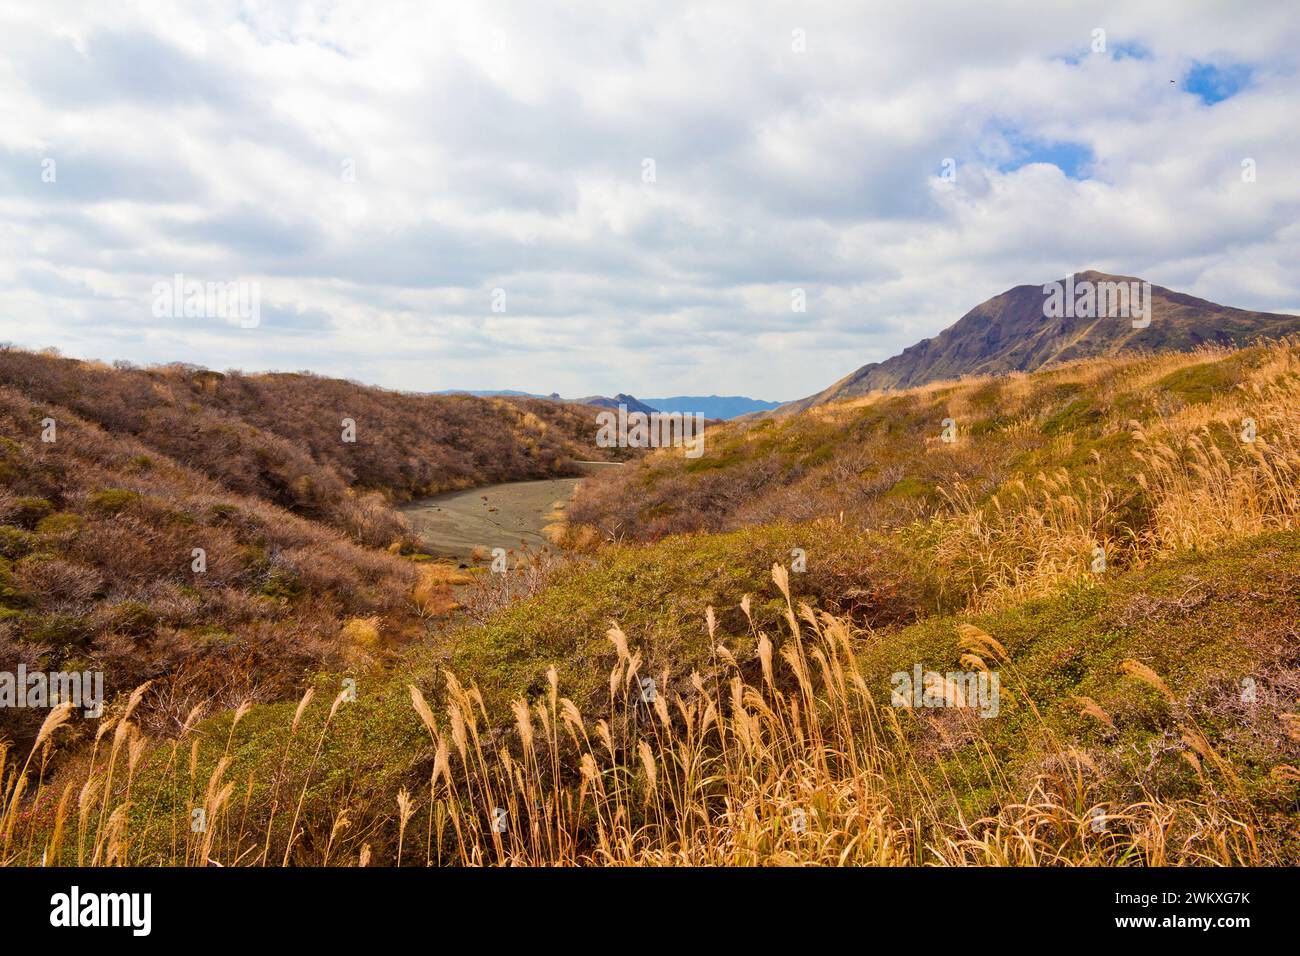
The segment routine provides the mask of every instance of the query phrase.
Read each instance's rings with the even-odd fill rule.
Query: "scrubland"
[[[571,473],[574,456],[589,457],[595,410],[537,401],[405,395],[307,375],[243,375],[176,366],[152,369],[113,366],[0,348],[0,668],[57,671],[101,670],[110,696],[153,680],[143,711],[150,732],[175,732],[194,705],[213,710],[299,694],[304,676],[319,668],[357,668],[393,660],[399,647],[428,635],[428,621],[452,610],[451,584],[435,566],[418,564],[420,546],[394,505],[416,495],[490,481]],[[0,735],[19,747],[30,742],[44,715],[33,709],[0,708]],[[344,417],[356,423],[355,442],[342,441]]]
[[[52,559],[77,569],[110,559],[81,551],[50,518],[71,511],[99,534],[149,540],[189,521],[224,530],[232,546],[288,538],[270,554],[330,548],[336,581],[309,579],[298,593],[273,596],[275,610],[246,645],[307,645],[289,636],[315,619],[326,635],[325,613],[364,652],[321,654],[301,670],[292,692],[186,700],[165,721],[159,712],[158,681],[128,693],[130,680],[99,722],[59,708],[0,767],[0,861],[12,864],[439,865],[869,864],[869,865],[1293,865],[1300,860],[1300,343],[1096,360],[1031,373],[941,383],[708,430],[705,455],[692,461],[665,451],[588,481],[567,510],[565,557],[526,558],[508,575],[474,576],[462,596],[465,613],[389,646],[384,635],[428,628],[428,607],[447,599],[450,572],[367,546],[338,528],[245,497],[206,470],[167,462],[155,499],[97,499],[149,452],[114,439],[113,454],[76,449],[5,457],[6,622],[8,647],[32,656],[34,644],[23,627],[31,595],[54,593],[29,577]],[[895,706],[890,676],[916,667],[997,675],[1002,689],[997,716],[968,709]],[[159,653],[207,618],[206,599],[187,625],[178,596],[174,618],[152,631]],[[5,432],[30,425],[35,406],[12,389],[4,393]],[[31,460],[50,460],[48,496],[29,492]],[[38,517],[23,498],[55,500],[63,487],[79,490]],[[241,509],[233,527],[211,517],[215,504]],[[106,583],[131,578],[116,565],[98,571]],[[90,589],[93,613],[110,613]]]
[[[368,547],[387,547],[407,530],[389,505],[441,492],[496,482],[577,474],[572,459],[629,456],[625,450],[592,448],[594,411],[588,407],[521,398],[481,398],[465,395],[423,395],[395,392],[305,373],[241,374],[177,365],[145,369],[69,359],[14,349],[0,349],[0,385],[19,393],[46,416],[67,412],[112,434],[132,438],[156,453],[208,477],[227,490],[253,496],[334,528]],[[354,441],[343,441],[344,418],[355,423]]]

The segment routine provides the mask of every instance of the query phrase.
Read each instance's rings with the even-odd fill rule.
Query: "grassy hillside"
[[[101,670],[110,694],[156,680],[141,712],[151,729],[177,729],[194,705],[211,708],[296,694],[309,671],[386,658],[395,648],[427,634],[426,618],[452,606],[449,586],[396,556],[418,547],[393,504],[413,496],[485,483],[570,473],[572,458],[596,458],[594,410],[542,401],[406,395],[305,374],[243,375],[176,366],[150,369],[122,368],[0,348],[0,656],[9,670],[22,663],[32,670]],[[41,721],[39,711],[0,709],[0,737],[28,743]],[[343,418],[356,422],[356,442],[343,442]],[[206,567],[194,571],[195,549],[203,550]]]
[[[1292,526],[1300,506],[1292,492],[1299,446],[1294,409],[1300,378],[1300,345],[1289,341],[1252,348],[1085,361],[1030,375],[959,380],[837,404],[788,418],[717,426],[707,431],[704,456],[690,461],[664,452],[585,484],[568,513],[575,529],[606,540],[648,540],[688,530],[724,531],[778,519],[831,520],[898,536],[936,555],[946,587],[972,597],[1029,594],[1089,570],[1094,547],[1102,547],[1111,568],[1129,567],[1181,548],[1213,546],[1241,535]],[[1255,441],[1241,440],[1247,418],[1254,423]],[[943,440],[945,420],[952,422],[951,442]]]
[[[1282,342],[1245,349],[1093,360],[1034,374],[943,383],[832,406],[783,420],[710,428],[703,459],[661,453],[589,483],[569,513],[570,556],[479,583],[499,591],[498,609],[403,650],[385,668],[326,661],[301,700],[198,709],[176,731],[141,726],[142,707],[122,698],[98,725],[52,716],[24,776],[11,772],[0,802],[0,861],[274,864],[460,863],[1293,864],[1300,859],[1300,586],[1300,343]],[[892,698],[895,676],[917,668],[1000,680],[1000,706],[988,718],[969,708],[904,706]],[[94,727],[99,742],[90,750],[69,736]],[[187,825],[196,807],[207,815],[202,833]],[[941,439],[943,418],[956,421],[956,441]],[[42,772],[51,747],[65,758]]]
[[[145,369],[117,367],[6,348],[0,351],[0,381],[40,407],[42,418],[74,414],[204,474],[229,491],[255,496],[343,531],[364,544],[386,547],[405,532],[401,521],[388,504],[444,491],[497,482],[573,474],[572,459],[604,459],[627,452],[595,447],[595,410],[534,399],[404,394],[304,373],[245,374],[179,366]],[[355,423],[355,441],[344,441],[344,418]]]
[[[340,533],[256,498],[236,494],[135,440],[115,434],[61,411],[56,442],[41,442],[39,423],[49,409],[0,386],[0,656],[7,670],[22,662],[31,670],[103,670],[108,694],[130,690],[145,680],[158,678],[147,708],[153,728],[174,730],[193,706],[233,706],[245,699],[265,700],[296,692],[305,671],[371,657],[424,632],[412,593],[418,576],[411,563],[384,552],[363,548]],[[43,716],[38,710],[0,709],[0,735],[27,741]],[[203,552],[197,571],[195,548]]]
[[[749,616],[717,608],[711,633],[706,613],[605,634],[597,623],[577,645],[547,641],[542,611],[596,614],[581,587],[550,596],[492,629],[468,631],[452,658],[426,650],[393,677],[360,685],[355,703],[339,697],[340,675],[322,677],[304,700],[225,713],[196,724],[128,769],[124,763],[137,729],[106,735],[93,763],[53,777],[6,852],[20,855],[51,844],[63,862],[382,863],[528,862],[727,863],[783,862],[914,863],[1276,863],[1296,860],[1300,747],[1292,714],[1300,680],[1296,629],[1300,534],[1284,531],[973,617],[938,616],[902,627],[863,631],[846,619],[804,612],[796,575],[767,580],[728,582],[719,596],[754,584]],[[988,667],[1003,677],[1002,713],[989,721],[964,712],[891,708],[889,674],[918,662],[940,669]],[[529,696],[512,707],[453,675],[474,665],[488,682]],[[525,644],[511,674],[483,668],[483,662],[510,655],[499,640],[508,633]],[[627,600],[628,617],[651,620],[658,595],[647,590]],[[87,775],[100,804],[65,804],[60,842],[60,793],[78,794]],[[643,556],[661,563],[681,562],[685,552],[661,541]],[[183,825],[193,807],[205,807],[210,830],[196,835]],[[683,656],[666,665],[656,655],[671,634]],[[639,679],[654,675],[658,702],[642,701]],[[505,834],[490,830],[497,807],[508,814]],[[109,796],[101,792],[113,764],[121,778]],[[1247,678],[1257,693],[1243,700]]]

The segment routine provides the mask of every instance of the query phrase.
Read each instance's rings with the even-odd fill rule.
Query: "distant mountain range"
[[[701,413],[708,419],[729,419],[750,413],[766,411],[779,407],[781,403],[736,396],[681,396],[640,400],[630,395],[620,393],[611,398],[606,396],[590,396],[574,399],[563,399],[556,393],[544,395],[514,390],[476,390],[446,389],[431,394],[466,394],[478,397],[522,397],[547,399],[572,404],[585,404],[605,408],[616,408],[623,403],[631,411],[639,411],[647,414],[657,411],[664,412]]]
[[[517,390],[480,390],[458,389],[444,389],[428,393],[438,395],[468,395],[476,397],[509,397],[532,398],[546,398],[559,399],[559,395],[544,396]]]
[[[443,389],[429,394],[442,395],[464,394],[479,397],[507,397],[540,399],[554,401],[566,404],[582,404],[604,408],[617,409],[620,404],[627,406],[629,410],[649,414],[659,410],[629,395],[620,392],[613,397],[603,396],[589,396],[573,399],[564,399],[557,393],[546,395],[515,390],[483,390]]]
[[[664,398],[646,398],[645,403],[663,412],[703,413],[707,419],[728,419],[751,413],[777,408],[781,403],[761,400],[740,396],[723,396],[711,395],[706,397],[694,396],[679,396]]]
[[[1128,316],[1101,315],[1076,298],[1111,283],[1143,287],[1143,280],[1089,270],[1060,281],[1064,308],[1052,308],[1043,285],[1019,285],[975,307],[936,337],[919,342],[886,361],[867,364],[815,395],[781,405],[776,414],[785,414],[883,389],[900,389],[963,376],[1033,370],[1049,364],[1083,358],[1139,351],[1188,351],[1204,344],[1243,345],[1260,336],[1272,338],[1300,331],[1300,316],[1250,311],[1227,307],[1151,284],[1149,310],[1133,322]],[[1118,286],[1106,286],[1108,294]]]
[[[626,406],[630,412],[640,412],[646,414],[651,414],[659,410],[625,393],[619,393],[612,398],[604,396],[592,396],[571,400],[565,400],[573,403],[591,405],[604,408],[616,409],[622,406]]]

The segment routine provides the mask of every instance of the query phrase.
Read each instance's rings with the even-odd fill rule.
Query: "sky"
[[[92,359],[317,372],[400,389],[495,388],[577,396],[742,394],[770,400],[795,400],[945,328],[978,303],[1017,284],[1044,283],[1087,268],[1126,274],[1236,307],[1300,313],[1300,12],[1293,2],[903,3],[510,3],[0,2],[0,341]],[[182,283],[231,283],[257,301],[255,320],[220,302],[160,304],[178,274]]]

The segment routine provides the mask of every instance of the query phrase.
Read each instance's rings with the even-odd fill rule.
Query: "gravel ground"
[[[447,493],[415,502],[400,508],[431,555],[452,557],[468,565],[475,549],[516,548],[523,544],[534,551],[547,543],[541,532],[554,508],[567,502],[582,479],[577,477],[506,483]],[[593,463],[588,468],[618,466]]]

